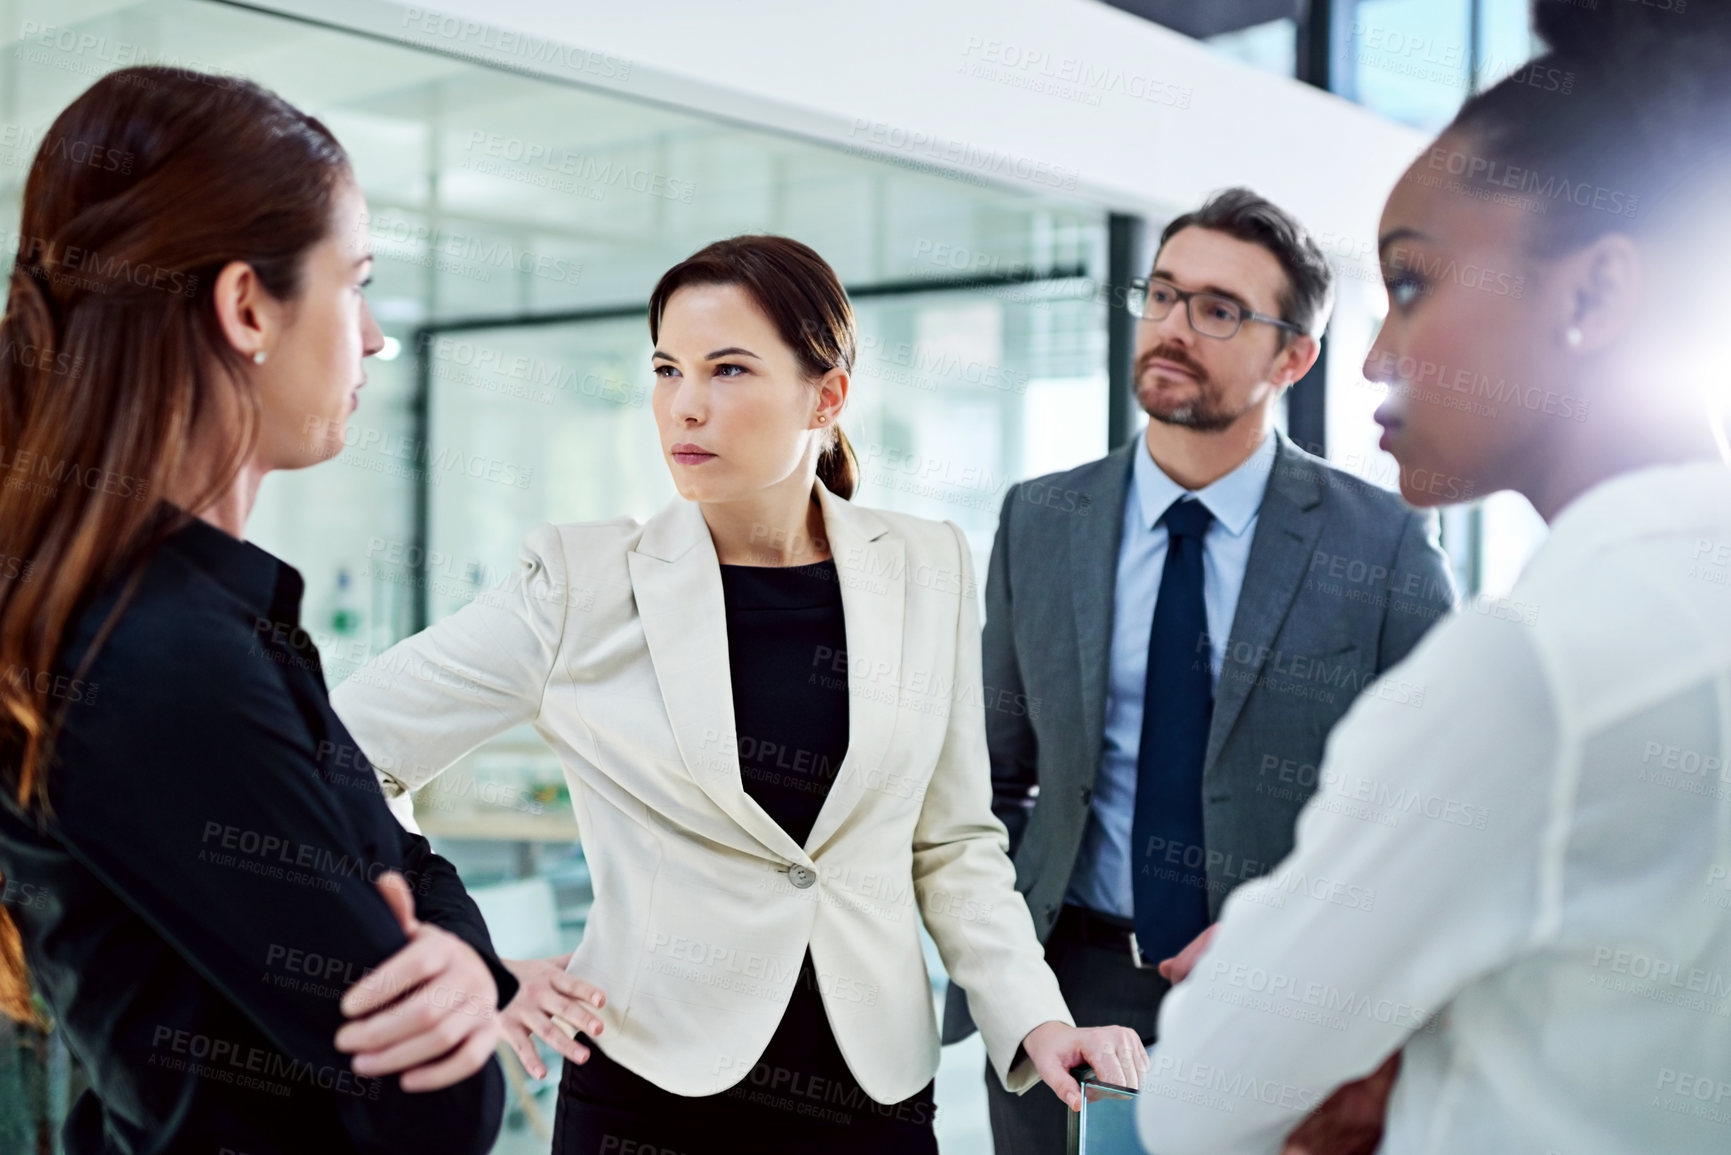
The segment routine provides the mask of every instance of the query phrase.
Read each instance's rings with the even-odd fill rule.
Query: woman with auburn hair
[[[998,1076],[1018,1092],[1042,1080],[1074,1107],[1081,1095],[1067,1069],[1085,1061],[1111,1082],[1135,1086],[1147,1054],[1128,1028],[1075,1028],[1014,882],[1004,827],[992,815],[983,708],[1013,708],[982,685],[977,595],[967,543],[956,526],[853,505],[858,467],[837,422],[849,391],[857,336],[850,304],[832,269],[809,247],[781,236],[742,236],[710,245],[665,273],[649,298],[654,420],[679,496],[648,520],[541,526],[528,535],[513,597],[481,600],[391,650],[333,694],[337,708],[394,792],[417,788],[483,740],[530,721],[562,759],[596,892],[582,944],[566,958],[513,963],[523,987],[505,1012],[507,1037],[532,1073],[545,1073],[531,1040],[539,1036],[565,1057],[554,1149],[584,1154],[639,1149],[683,1152],[932,1152],[938,1033],[919,931],[923,921],[951,975],[965,987]]]
[[[1479,494],[1515,490],[1549,522],[1549,535],[1509,593],[1437,626],[1396,671],[1426,692],[1419,711],[1366,694],[1334,730],[1290,858],[1229,898],[1213,939],[1164,1005],[1140,1122],[1142,1143],[1162,1155],[1235,1155],[1273,1151],[1312,1107],[1329,1104],[1286,1141],[1288,1151],[1718,1155],[1726,1151],[1731,1094],[1731,716],[1731,479],[1723,424],[1731,394],[1723,348],[1726,268],[1731,265],[1730,6],[1721,1],[1645,4],[1538,2],[1534,25],[1551,49],[1469,102],[1409,168],[1383,208],[1379,243],[1390,306],[1364,370],[1391,388],[1376,416],[1410,502],[1436,505],[1439,476]],[[1330,899],[1344,887],[1369,887],[1375,901],[1352,911]],[[1217,1110],[1222,1086],[1257,1088]],[[1521,293],[1486,292],[1498,277]]]
[[[328,701],[316,650],[297,625],[302,583],[297,571],[240,538],[262,476],[335,457],[380,334],[363,297],[370,266],[363,200],[343,150],[323,125],[251,82],[163,68],[132,68],[104,76],[59,115],[41,142],[25,184],[19,249],[0,326],[0,555],[8,560],[0,587],[0,869],[7,895],[29,895],[0,913],[0,1007],[20,1019],[34,1016],[30,980],[89,1077],[63,1132],[67,1152],[486,1152],[503,1112],[496,1004],[516,991],[452,868],[396,823]]]

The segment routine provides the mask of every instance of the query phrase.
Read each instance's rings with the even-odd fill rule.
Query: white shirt
[[[1425,690],[1417,705],[1363,694],[1327,742],[1318,791],[1301,816],[1294,853],[1272,874],[1230,896],[1215,940],[1190,977],[1165,1001],[1138,1112],[1142,1142],[1161,1155],[1267,1153],[1339,1084],[1364,1076],[1405,1046],[1381,1154],[1688,1155],[1731,1149],[1731,505],[1731,469],[1700,464],[1639,470],[1598,485],[1566,508],[1507,600],[1467,610],[1438,626],[1397,670]]]

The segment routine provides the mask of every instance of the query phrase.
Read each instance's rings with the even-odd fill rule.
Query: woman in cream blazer
[[[853,349],[852,313],[830,267],[803,245],[778,237],[744,237],[712,245],[666,274],[651,300],[658,429],[681,495],[648,520],[538,526],[527,536],[510,596],[482,600],[394,647],[336,689],[333,703],[395,796],[416,789],[484,740],[528,721],[561,757],[596,894],[585,934],[563,968],[523,963],[524,991],[506,1012],[517,1050],[535,1071],[531,1029],[568,1056],[557,1150],[615,1150],[626,1139],[688,1151],[732,1141],[714,1128],[749,1123],[757,1147],[851,1138],[850,1150],[930,1150],[930,1087],[941,1050],[918,927],[926,925],[951,976],[965,988],[997,1075],[1018,1092],[1043,1079],[1076,1106],[1069,1067],[1087,1061],[1109,1080],[1135,1086],[1147,1054],[1128,1029],[1074,1027],[1014,882],[1004,829],[992,814],[983,709],[994,704],[981,679],[977,601],[968,545],[955,525],[852,505],[853,457],[833,420],[845,399]],[[743,561],[755,566],[810,564],[838,587],[846,640],[808,647],[809,661],[785,671],[791,696],[821,684],[846,689],[845,757],[809,780],[826,794],[805,838],[797,841],[757,799],[741,771],[742,753],[763,764],[765,735],[738,735],[723,570]],[[788,1009],[808,954],[822,1009],[847,1071],[766,1069],[762,1060]],[[575,1064],[591,1058],[576,1028],[632,1083],[622,1091],[571,1092]],[[896,1104],[916,1104],[917,1138],[872,1128]],[[769,760],[796,776],[813,754],[788,748]],[[614,1097],[628,1106],[593,1126],[565,1115],[598,1113]]]

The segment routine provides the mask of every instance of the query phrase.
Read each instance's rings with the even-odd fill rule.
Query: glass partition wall
[[[101,74],[134,63],[159,63],[254,78],[325,121],[348,149],[369,203],[376,269],[368,297],[387,337],[335,462],[266,479],[248,533],[299,568],[308,582],[303,616],[334,683],[422,623],[438,620],[507,580],[523,535],[537,522],[648,516],[673,496],[647,404],[652,381],[644,301],[662,271],[711,240],[746,232],[786,233],[811,245],[834,265],[855,299],[861,355],[843,424],[862,461],[861,502],[955,521],[967,533],[982,575],[1004,490],[1013,479],[1082,462],[1106,450],[1105,212],[1095,207],[943,176],[699,116],[222,4],[182,0],[0,0],[0,208],[15,225],[32,150],[55,115]],[[416,798],[421,824],[477,891],[502,954],[556,954],[577,942],[592,895],[557,763],[526,730],[483,745]],[[0,1150],[51,1150],[78,1073],[56,1038],[10,1038],[0,1026]],[[978,1044],[947,1049],[940,1126],[950,1150],[987,1149]],[[556,1073],[537,1087],[518,1072],[500,1152],[546,1151]],[[944,979],[932,954],[935,996]]]

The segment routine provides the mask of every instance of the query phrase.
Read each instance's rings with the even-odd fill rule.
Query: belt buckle
[[[1129,935],[1129,946],[1134,968],[1139,969],[1155,969],[1157,964],[1145,963],[1134,930],[1130,930]]]

